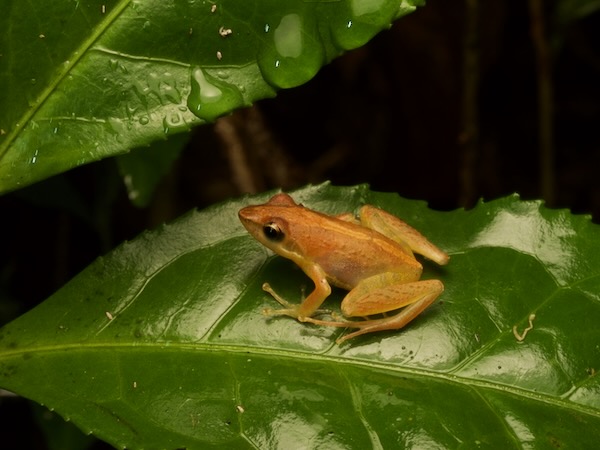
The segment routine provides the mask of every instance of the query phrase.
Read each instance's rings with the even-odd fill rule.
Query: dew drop
[[[364,16],[364,15],[376,13],[384,9],[384,3],[386,3],[386,0],[351,0],[350,5],[353,15],[356,17]]]
[[[339,18],[332,21],[331,28],[331,34],[338,47],[344,50],[352,49],[363,45],[395,18],[398,13],[398,5],[394,2],[389,2],[385,0],[350,0],[345,8],[341,6],[346,11],[340,11]]]
[[[149,123],[149,119],[148,116],[142,116],[141,118],[140,116],[139,123],[142,125],[147,125]]]
[[[207,121],[211,121],[243,104],[243,99],[240,91],[236,87],[209,75],[199,67],[194,67],[191,72],[191,90],[187,100],[187,106],[196,116]]]
[[[179,112],[177,113],[173,113],[168,116],[169,118],[170,123],[174,126],[176,126],[183,122],[183,119],[180,113]]]
[[[107,123],[109,126],[108,130],[116,140],[118,142],[122,142],[123,136],[127,136],[127,128],[124,123],[120,118],[112,117],[107,118]]]
[[[319,33],[316,22],[309,16],[293,12],[283,16],[272,30],[271,39],[266,39],[257,58],[260,70],[266,81],[275,87],[286,88],[297,86],[304,83],[313,77],[324,62],[324,52],[320,41],[305,38]]]
[[[198,87],[200,97],[200,101],[204,103],[212,103],[217,102],[221,99],[222,95],[222,91],[215,85],[209,82],[206,77],[202,69],[198,68],[193,73],[194,80]]]
[[[165,134],[167,134],[172,131],[186,125],[185,121],[180,111],[174,111],[166,115],[163,120],[163,130]]]
[[[280,23],[274,32],[274,41],[277,52],[284,57],[297,58],[302,54],[303,39],[302,34],[301,19],[298,14],[288,14],[282,18]]]

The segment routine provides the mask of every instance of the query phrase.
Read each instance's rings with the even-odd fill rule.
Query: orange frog
[[[440,280],[420,280],[422,266],[412,253],[418,253],[442,265],[448,264],[449,256],[431,243],[416,230],[389,213],[370,205],[363,205],[357,219],[351,213],[335,216],[331,216],[308,209],[295,203],[289,195],[281,193],[272,197],[266,204],[244,207],[239,212],[240,221],[253,237],[277,254],[295,262],[315,284],[315,289],[299,304],[293,304],[280,297],[266,282],[262,288],[274,297],[285,308],[263,311],[268,315],[288,315],[302,322],[331,326],[357,328],[357,330],[338,338],[338,343],[362,334],[385,330],[401,329],[429,306],[445,290]],[[363,317],[386,313],[403,308],[394,314],[383,317],[352,321],[333,316],[333,320],[314,319],[312,315],[324,313],[319,308],[331,292],[331,284],[349,291],[342,301],[341,310],[345,317]]]

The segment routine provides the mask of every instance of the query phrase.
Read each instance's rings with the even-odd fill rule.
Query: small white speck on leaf
[[[232,34],[233,33],[232,29],[221,26],[219,29],[219,32],[220,36],[225,37],[226,37]]]

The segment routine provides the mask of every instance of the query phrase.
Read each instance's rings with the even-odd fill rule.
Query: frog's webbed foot
[[[263,291],[268,293],[278,302],[286,308],[285,310],[273,310],[269,308],[264,310],[265,314],[271,315],[276,314],[280,311],[284,311],[291,310],[295,309],[295,306],[283,298],[273,290],[269,283],[264,282],[262,286]],[[284,312],[280,314],[285,314]],[[269,313],[266,312],[269,311]]]
[[[332,312],[331,316],[333,320],[325,320],[315,319],[311,317],[304,318],[303,322],[313,323],[311,324],[346,328],[357,328],[358,330],[339,337],[336,341],[337,345],[356,336],[388,328],[382,325],[390,322],[389,318],[357,320],[346,320],[338,314]]]
[[[333,320],[325,320],[317,319],[310,317],[304,318],[303,322],[311,323],[316,325],[320,325],[338,327],[342,327],[347,328],[349,327],[360,328],[364,321],[354,321],[344,320],[339,314],[333,313],[329,313]]]
[[[268,316],[279,315],[286,315],[297,319],[302,322],[308,321],[311,318],[301,313],[300,308],[301,305],[291,303],[284,299],[274,291],[270,284],[265,282],[262,286],[263,290],[268,293],[285,308],[281,309],[277,309],[267,308],[263,309],[263,314]],[[312,313],[314,314],[321,315],[330,313],[330,310],[322,309],[318,309]]]

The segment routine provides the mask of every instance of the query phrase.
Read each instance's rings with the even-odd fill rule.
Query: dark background
[[[524,199],[545,199],[549,206],[592,215],[596,223],[600,218],[600,32],[600,13],[587,13],[575,18],[568,9],[559,9],[569,2],[545,2],[543,45],[531,33],[540,22],[528,7],[536,1],[451,2],[430,0],[427,5],[401,20],[366,46],[335,60],[304,86],[280,92],[276,99],[260,101],[253,109],[239,111],[215,124],[194,130],[187,148],[158,188],[154,199],[146,209],[135,208],[129,201],[114,159],[89,165],[0,198],[4,238],[0,252],[0,326],[45,299],[97,257],[127,239],[194,208],[201,207],[245,193],[281,187],[287,189],[328,180],[339,186],[368,182],[374,190],[397,192],[404,197],[427,200],[433,209],[471,208],[481,198],[489,200],[516,192]],[[4,442],[14,440],[14,448],[45,448],[38,431],[20,431],[30,423],[30,408],[21,399],[0,399],[0,419]],[[540,134],[540,111],[550,111],[550,130]],[[549,86],[550,101],[540,107],[539,86]],[[547,50],[541,75],[538,56]]]

